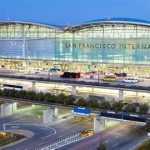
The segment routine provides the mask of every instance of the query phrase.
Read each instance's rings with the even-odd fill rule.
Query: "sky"
[[[14,21],[22,21],[37,22],[50,24],[63,25],[69,25],[78,24],[94,20],[105,18],[117,18],[115,17],[124,18],[133,18],[137,19],[150,20],[150,0],[0,0],[0,21],[5,21],[9,20]]]

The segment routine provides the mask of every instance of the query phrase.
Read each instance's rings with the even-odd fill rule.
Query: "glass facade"
[[[11,59],[24,59],[51,60],[55,60],[55,51],[54,44],[56,36],[56,35],[61,33],[62,32],[59,28],[37,24],[12,22],[5,23],[7,22],[4,22],[0,23],[0,58]]]
[[[104,64],[136,64],[149,65],[150,63],[150,27],[148,26],[137,25],[133,24],[113,23],[101,23],[94,26],[93,24],[89,24],[89,26],[83,27],[82,26],[77,28],[78,29],[72,28],[67,28],[70,32],[72,29],[72,33],[65,33],[59,37],[56,42],[57,43],[56,54],[56,60],[82,62],[96,62]]]
[[[59,27],[30,23],[8,22],[4,22],[0,23],[0,58],[11,59],[27,59],[40,60],[70,62],[92,63],[109,64],[118,64],[127,65],[125,64],[134,65],[150,65],[150,25],[142,23],[131,22],[125,21],[119,22],[115,21],[111,22],[107,21],[101,21],[99,22],[91,22],[75,26],[68,27],[63,29],[57,28]]]

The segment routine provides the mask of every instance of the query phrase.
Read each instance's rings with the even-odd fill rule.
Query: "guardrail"
[[[76,134],[69,136],[65,138],[61,139],[56,142],[55,143],[40,147],[39,147],[34,150],[54,150],[62,147],[69,144],[73,143],[82,139],[84,139],[84,138],[80,136],[80,133],[76,133]]]

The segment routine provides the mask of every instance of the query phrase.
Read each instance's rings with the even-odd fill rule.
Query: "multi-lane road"
[[[37,74],[33,73],[35,74],[24,73],[18,72],[20,73],[10,70],[4,70],[0,72],[0,75],[5,75],[20,76],[30,77],[41,78],[48,78],[48,77],[53,80],[62,80],[62,77],[61,79],[59,74],[55,74],[48,76],[45,71],[44,73],[42,72],[41,72]],[[78,79],[71,79],[63,78],[63,80],[79,81],[92,82],[98,82],[98,79],[94,79],[94,78],[92,79],[88,77],[82,77]],[[132,83],[126,83],[122,82],[123,78],[118,77],[116,81],[114,82],[112,82],[110,83],[115,85],[116,84],[125,85],[129,85],[129,86],[134,84],[135,83],[130,84]],[[143,81],[135,84],[138,86],[150,86],[146,83],[150,83],[150,79],[142,78]],[[99,78],[100,79],[99,82],[102,83],[106,83],[106,81],[104,81],[100,80],[104,77],[104,75],[100,75]]]
[[[87,122],[74,120],[73,118],[68,118],[59,120],[53,123],[46,126],[40,122],[41,121],[37,119],[32,120],[31,113],[32,112],[26,112],[24,115],[24,113],[6,117],[2,118],[0,118],[0,130],[3,130],[3,125],[7,123],[6,129],[12,129],[13,126],[17,127],[17,130],[26,130],[30,131],[34,133],[33,137],[30,138],[25,141],[22,142],[10,147],[5,148],[4,150],[34,150],[34,149],[43,147],[47,145],[52,144],[71,135],[78,133],[85,130],[86,129],[92,129],[93,127],[93,122],[91,121]],[[138,144],[142,141],[147,138],[147,132],[144,127],[140,127],[132,125],[125,124],[119,123],[109,123],[112,124],[112,125],[98,133],[97,133],[92,136],[82,140],[65,146],[60,148],[60,150],[80,150],[84,149],[89,150],[96,150],[99,144],[99,141],[102,140],[104,141],[107,147],[107,150],[131,150],[134,146]]]
[[[105,143],[107,148],[107,150],[132,150],[132,148],[133,148],[142,141],[147,138],[147,132],[142,129],[142,127],[135,126],[131,125],[123,124],[119,124],[105,130],[98,133],[90,137],[78,142],[74,143],[71,144],[61,148],[58,150],[84,150],[82,149],[91,150],[96,150],[99,145],[99,143],[102,139]]]
[[[37,112],[39,109],[38,107],[38,110],[35,109],[31,111],[23,111],[14,115],[0,118],[0,131],[6,130],[24,130],[29,131],[33,133],[33,136],[22,142],[12,146],[5,148],[2,149],[7,150],[25,150],[29,149],[29,150],[37,148],[55,142],[60,139],[65,137],[82,131],[86,129],[89,129],[93,127],[93,123],[91,122],[87,122],[85,123],[84,121],[74,120],[73,117],[63,118],[51,123],[52,124],[46,124],[48,125],[42,123],[42,119],[40,118],[34,117],[37,116]]]

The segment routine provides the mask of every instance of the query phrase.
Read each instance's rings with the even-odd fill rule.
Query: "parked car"
[[[138,83],[140,81],[136,78],[134,78],[128,77],[130,78],[126,78],[122,80],[123,82],[128,83]]]

